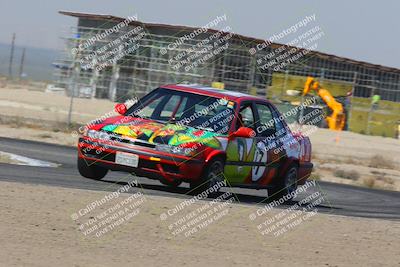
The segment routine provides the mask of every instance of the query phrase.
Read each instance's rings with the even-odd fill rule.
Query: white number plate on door
[[[116,152],[115,162],[118,164],[123,165],[134,167],[137,167],[139,162],[139,156],[134,154],[122,152]]]

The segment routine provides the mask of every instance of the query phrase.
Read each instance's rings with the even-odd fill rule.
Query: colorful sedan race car
[[[277,197],[290,194],[310,176],[313,166],[311,162],[311,144],[309,138],[292,132],[287,125],[278,111],[268,100],[237,92],[193,85],[165,85],[154,90],[128,108],[125,104],[117,104],[115,109],[121,116],[111,117],[91,124],[85,128],[78,144],[78,170],[83,177],[94,179],[101,179],[107,174],[108,170],[129,172],[139,176],[155,179],[168,186],[177,187],[183,182],[188,182],[193,190],[203,190],[221,182],[233,187],[242,187],[260,189],[268,189],[268,194]]]

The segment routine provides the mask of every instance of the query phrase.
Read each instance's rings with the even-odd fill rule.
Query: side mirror
[[[120,114],[123,115],[127,112],[127,108],[125,104],[121,103],[119,103],[115,105],[115,111]]]
[[[246,127],[240,127],[240,128],[230,136],[234,137],[238,137],[249,138],[255,137],[255,135],[256,135],[254,130],[250,128]]]

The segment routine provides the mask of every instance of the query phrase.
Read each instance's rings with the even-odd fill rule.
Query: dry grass
[[[314,180],[318,180],[316,181],[321,180],[321,175],[317,172],[315,172],[313,171],[310,176],[309,179]]]
[[[375,178],[371,177],[370,177],[363,179],[363,185],[369,188],[374,188],[375,186]]]
[[[48,121],[32,120],[26,119],[22,117],[10,117],[6,118],[4,117],[0,117],[0,124],[7,125],[13,128],[25,128],[37,130],[43,130],[55,132],[69,133],[73,130],[77,130],[82,125],[77,123],[72,123],[71,125],[67,125],[65,122],[53,121]]]
[[[360,174],[355,170],[348,171],[340,169],[336,169],[333,174],[337,177],[338,177],[351,180],[357,180],[360,176]]]
[[[45,133],[40,133],[42,134],[38,134],[37,137],[46,139],[51,138],[53,137],[49,134]]]
[[[360,163],[352,158],[348,158],[343,162],[345,163],[355,165],[359,164]]]
[[[392,161],[383,157],[384,156],[379,155],[376,155],[372,156],[369,163],[369,167],[378,168],[393,169],[394,167],[394,165]]]
[[[393,185],[394,185],[395,182],[393,178],[387,177],[387,174],[383,172],[375,171],[371,171],[371,174],[373,174],[376,180],[379,181],[383,182],[384,184]]]

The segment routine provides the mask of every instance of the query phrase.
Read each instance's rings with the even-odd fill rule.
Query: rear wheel
[[[78,170],[81,175],[86,178],[97,180],[104,178],[108,171],[108,169],[102,167],[86,161],[82,158],[78,157],[77,166],[78,164]]]
[[[289,201],[293,198],[293,194],[292,193],[297,189],[298,169],[296,165],[291,165],[285,175],[283,179],[280,179],[277,186],[276,186],[270,190],[268,190],[268,198],[277,199],[279,199],[286,195],[285,200],[285,201]]]
[[[212,187],[219,182],[224,180],[223,176],[224,164],[223,160],[218,158],[211,160],[208,164],[201,178],[197,181],[191,182],[190,185],[191,190],[196,193],[200,193],[206,190],[211,187]]]

